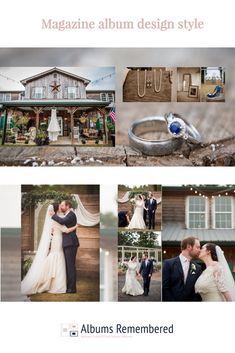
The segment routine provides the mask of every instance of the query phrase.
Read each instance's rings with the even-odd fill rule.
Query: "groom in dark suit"
[[[155,227],[155,215],[157,207],[157,201],[153,196],[152,192],[150,192],[149,191],[147,200],[145,202],[145,207],[147,208],[148,218],[148,225],[149,229],[154,229]]]
[[[162,291],[163,301],[201,301],[200,295],[195,293],[194,287],[196,281],[202,272],[201,266],[192,260],[198,258],[200,251],[200,239],[190,236],[182,240],[181,245],[181,254],[175,258],[169,259],[164,261],[163,268],[163,272],[162,276],[163,286]]]
[[[141,274],[143,278],[144,288],[144,296],[148,296],[150,285],[151,278],[153,271],[153,261],[148,258],[148,254],[146,253],[144,253],[140,268],[139,273],[140,274]]]
[[[63,238],[62,243],[65,259],[66,265],[67,287],[66,293],[76,293],[76,258],[77,250],[79,246],[79,241],[75,231],[68,233],[63,233]],[[60,217],[56,214],[52,215],[52,219],[58,223],[67,227],[68,228],[74,227],[77,223],[77,219],[75,214],[72,209],[72,204],[69,200],[61,201],[60,207],[61,211],[66,214],[64,217]]]

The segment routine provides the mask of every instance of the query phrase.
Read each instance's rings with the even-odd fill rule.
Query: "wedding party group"
[[[130,199],[130,203],[131,203],[134,209],[133,213],[127,209],[120,210],[118,214],[118,224],[119,228],[136,229],[155,229],[155,222],[157,206],[157,201],[152,192],[148,192],[147,195],[141,193],[137,194],[134,198]]]

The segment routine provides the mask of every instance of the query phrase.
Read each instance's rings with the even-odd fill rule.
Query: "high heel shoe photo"
[[[214,90],[213,93],[208,93],[207,96],[209,98],[213,98],[220,97],[222,94],[222,86],[218,85],[217,85]]]

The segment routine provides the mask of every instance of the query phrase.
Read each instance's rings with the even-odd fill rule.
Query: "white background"
[[[93,350],[97,352],[146,351],[171,352],[187,350],[188,353],[206,352],[220,353],[225,350],[234,351],[234,323],[235,303],[112,303],[0,303],[1,313],[1,347],[2,351],[35,352],[60,352],[82,350],[86,352]],[[230,1],[175,1],[170,0],[160,1],[153,0],[139,1],[113,1],[109,0],[89,1],[68,0],[64,2],[54,1],[23,1],[1,2],[0,47],[64,47],[104,46],[111,47],[214,47],[234,47],[234,12]],[[136,168],[111,167],[81,168],[15,168],[0,168],[0,183],[9,185],[22,184],[116,184],[120,183],[153,184],[234,184],[235,178],[234,168],[186,168],[168,167],[152,168],[148,167]],[[125,20],[133,20],[144,17],[150,20],[158,18],[179,19],[192,19],[197,17],[205,21],[205,30],[192,32],[126,31],[109,31],[105,32],[95,31],[41,32],[41,18],[47,18],[75,20],[78,18],[99,20],[105,17],[110,17]],[[118,321],[129,324],[154,323],[175,323],[175,334],[169,337],[141,336],[130,339],[92,338],[88,339],[60,338],[60,323],[87,322],[102,324],[112,324]],[[12,186],[11,194],[3,193],[1,187],[0,210],[0,226],[19,226],[18,208],[14,209],[18,203]],[[12,222],[5,214],[5,206],[9,197],[12,201]]]

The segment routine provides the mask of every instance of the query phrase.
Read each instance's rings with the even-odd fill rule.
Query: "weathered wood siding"
[[[185,202],[186,195],[184,194],[163,192],[163,196],[162,205],[163,212],[162,219],[163,224],[166,223],[170,222],[185,223],[185,208],[186,200]]]
[[[68,87],[76,87],[76,95],[75,99],[82,99],[86,98],[86,92],[84,82],[81,80],[76,79],[61,73],[51,73],[41,77],[28,82],[25,87],[25,99],[35,99],[35,87],[43,87],[43,99],[69,99],[68,94]],[[59,92],[52,91],[52,87],[49,85],[54,85],[55,81],[57,85],[61,85],[59,88]],[[57,74],[56,78],[54,75]],[[56,92],[56,97],[55,95]]]

